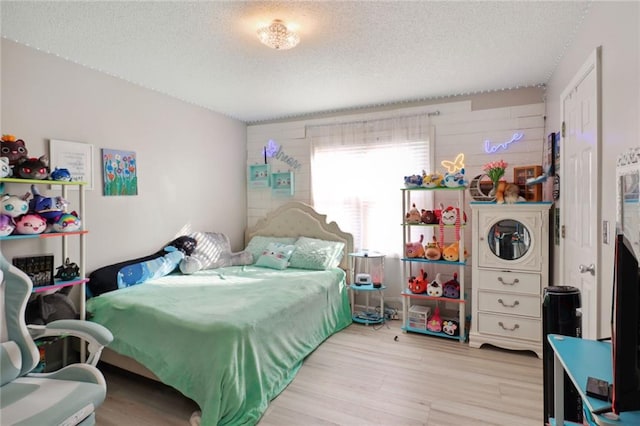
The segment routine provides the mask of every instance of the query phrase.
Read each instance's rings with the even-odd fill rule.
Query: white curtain
[[[328,219],[336,221],[343,230],[352,233],[356,250],[365,249],[379,251],[389,256],[398,255],[402,250],[402,199],[400,190],[404,185],[404,176],[430,171],[429,117],[422,115],[309,127],[308,132],[311,138],[311,184],[313,205],[319,211],[327,214]],[[428,208],[426,199],[423,208]]]

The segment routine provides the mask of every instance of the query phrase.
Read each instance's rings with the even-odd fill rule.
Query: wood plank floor
[[[381,328],[354,324],[328,339],[307,359],[293,382],[272,402],[260,421],[259,426],[286,425],[456,425],[539,425],[543,423],[543,394],[542,361],[529,352],[513,352],[485,346],[479,350],[453,340],[401,332],[399,320]],[[192,411],[197,410],[197,405],[171,388],[150,380],[101,364],[108,385],[107,400],[97,411],[98,426],[133,425],[139,426],[188,425]]]

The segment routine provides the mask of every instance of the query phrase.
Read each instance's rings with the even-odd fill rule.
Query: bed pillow
[[[329,241],[306,237],[299,237],[295,244],[295,250],[291,257],[289,266],[295,268],[317,270],[325,270],[338,267],[343,256],[343,252],[345,245],[343,242]]]
[[[293,245],[297,239],[294,237],[284,237],[262,236],[253,236],[249,242],[245,250],[251,253],[253,257],[253,262],[255,263],[266,249],[269,243],[275,242],[287,245]]]
[[[196,232],[189,235],[196,240],[197,244],[194,252],[189,256],[185,256],[179,265],[180,271],[184,274],[191,274],[200,270],[214,269],[227,266],[242,265],[252,264],[253,259],[249,252],[244,251],[233,253],[231,249],[230,239],[224,233],[205,232]]]
[[[266,248],[258,258],[255,265],[274,269],[283,270],[287,268],[291,256],[295,249],[295,245],[288,245],[276,242],[270,242]]]

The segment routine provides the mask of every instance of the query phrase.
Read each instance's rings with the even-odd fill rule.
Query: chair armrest
[[[89,344],[87,348],[89,355],[86,362],[95,366],[99,360],[103,347],[107,346],[113,339],[113,335],[108,329],[101,325],[96,323],[80,320],[68,320],[59,320],[53,321],[45,325],[28,325],[29,331],[33,339],[55,336],[74,336],[86,341]]]

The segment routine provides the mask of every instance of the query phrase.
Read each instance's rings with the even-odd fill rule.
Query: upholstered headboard
[[[339,267],[346,270],[350,281],[350,264],[348,254],[353,252],[353,236],[349,233],[343,232],[335,222],[326,223],[326,215],[318,213],[310,206],[301,202],[294,201],[283,205],[269,213],[254,226],[249,228],[245,232],[245,247],[253,236],[299,237],[303,236],[331,241],[339,241],[345,243],[345,252]]]

